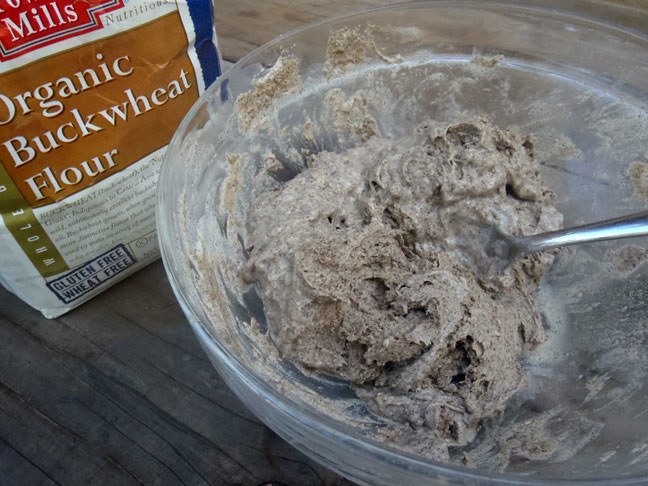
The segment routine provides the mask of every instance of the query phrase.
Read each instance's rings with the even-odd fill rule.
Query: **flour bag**
[[[211,0],[6,0],[0,3],[0,283],[49,318],[66,312],[159,257],[155,221],[156,182],[164,151],[179,123],[197,98],[221,73]]]

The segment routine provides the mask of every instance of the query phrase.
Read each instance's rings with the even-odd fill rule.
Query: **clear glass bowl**
[[[629,242],[604,244],[563,252],[543,282],[539,295],[550,338],[527,362],[528,386],[511,401],[498,426],[523,428],[541,415],[560,445],[545,461],[514,453],[505,472],[431,462],[381,443],[369,431],[376,422],[344,383],[331,379],[307,377],[262,344],[265,318],[258,294],[240,283],[240,269],[246,256],[238,231],[252,194],[250,179],[263,162],[252,157],[247,160],[249,175],[239,182],[236,200],[225,203],[229,180],[227,154],[244,152],[252,147],[267,147],[289,159],[290,148],[304,148],[299,136],[281,144],[268,132],[250,136],[238,132],[233,116],[235,97],[251,89],[254,77],[266,72],[286,47],[299,59],[304,88],[297,95],[284,99],[272,123],[297,134],[307,116],[316,121],[323,95],[333,84],[346,93],[381,89],[382,101],[368,106],[384,137],[397,137],[429,118],[449,122],[486,112],[497,125],[535,134],[543,162],[543,176],[556,195],[567,225],[601,219],[645,207],[628,180],[628,163],[648,158],[648,38],[570,14],[492,2],[452,2],[411,4],[378,9],[323,22],[289,33],[258,49],[229,69],[199,100],[182,123],[171,144],[160,176],[158,222],[162,255],[173,288],[190,323],[218,371],[243,402],[272,429],[308,455],[349,478],[363,484],[554,484],[577,481],[603,484],[646,484],[648,480],[648,306],[648,264],[623,275],[615,251]],[[343,27],[370,26],[382,56],[400,58],[399,63],[386,63],[374,53],[346,74],[327,83],[322,71],[329,34]],[[324,130],[317,148],[336,151],[359,141]],[[631,242],[645,248],[645,240]]]

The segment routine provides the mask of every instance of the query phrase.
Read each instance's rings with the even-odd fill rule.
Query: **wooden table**
[[[351,484],[312,462],[277,437],[245,409],[216,374],[195,339],[169,287],[162,265],[158,261],[76,310],[56,320],[48,320],[0,287],[0,485],[30,486],[44,484],[77,485],[128,485],[132,484],[191,485],[337,485]],[[217,26],[223,59],[234,62],[251,50],[283,32],[318,19],[384,3],[378,0],[215,0]],[[640,30],[646,26],[645,0],[621,0],[616,11],[610,1],[591,1],[586,11]],[[575,1],[545,0],[544,6],[583,7]]]

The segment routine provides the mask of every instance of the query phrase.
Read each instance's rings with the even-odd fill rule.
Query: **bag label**
[[[2,207],[2,219],[5,225],[34,267],[42,276],[55,275],[69,269],[69,266],[35,215],[33,210],[25,201],[2,164],[0,164],[0,207]]]
[[[121,244],[68,273],[48,282],[47,285],[58,298],[63,302],[67,304],[81,297],[94,289],[101,284],[109,280],[122,272],[135,263],[135,259],[125,245]]]
[[[124,6],[123,0],[1,0],[0,5],[0,61],[5,61],[17,57],[34,50],[67,39],[97,30],[103,27],[101,15]]]
[[[181,47],[187,41],[177,12],[136,29],[53,56],[1,76],[0,111],[0,159],[29,206],[38,207],[58,201],[101,181],[167,144],[175,129],[198,96],[194,70],[188,57]]]
[[[194,68],[183,46],[187,42],[179,14],[174,12],[135,29],[61,53],[0,76],[0,164],[4,166],[0,172],[0,202],[5,210],[3,214],[4,223],[41,275],[47,278],[68,269],[71,262],[61,257],[61,242],[69,237],[67,230],[78,215],[84,216],[81,207],[69,211],[67,224],[59,228],[48,221],[47,231],[42,226],[43,218],[35,217],[33,210],[68,198],[127,168],[166,145],[183,116],[199,96]],[[122,185],[106,209],[112,210],[132,192],[151,186],[135,179],[132,187]],[[95,192],[82,199],[87,208],[92,207],[88,197],[97,197],[99,193]]]

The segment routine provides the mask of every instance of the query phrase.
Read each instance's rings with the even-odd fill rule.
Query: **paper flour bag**
[[[209,84],[221,73],[210,0],[6,0],[0,6],[0,279],[3,285],[48,317],[56,317],[78,305],[158,257],[155,221],[155,186],[165,148],[184,115]]]

